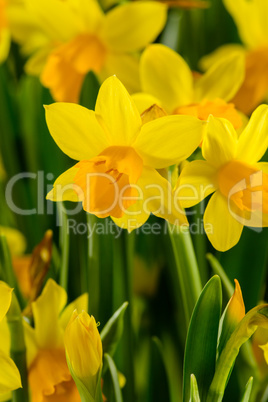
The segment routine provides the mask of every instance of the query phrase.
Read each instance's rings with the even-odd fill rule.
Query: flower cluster
[[[238,352],[243,343],[257,330],[252,350],[257,357],[256,346],[266,366],[268,362],[268,337],[266,333],[268,316],[266,303],[256,307],[246,314],[241,289],[236,279],[234,289],[219,262],[209,256],[213,268],[220,276],[230,299],[220,321],[222,297],[219,279],[214,276],[200,292],[210,273],[203,260],[206,253],[205,239],[197,239],[193,246],[189,233],[195,212],[199,216],[213,252],[226,252],[238,244],[245,226],[257,230],[268,226],[268,107],[265,103],[268,93],[268,0],[222,0],[222,5],[236,26],[240,43],[222,44],[213,50],[192,58],[171,40],[182,31],[180,13],[209,11],[210,3],[202,0],[140,1],[90,0],[0,0],[0,99],[3,103],[0,128],[5,134],[0,157],[0,186],[6,182],[6,167],[16,176],[19,163],[26,166],[29,160],[36,172],[40,163],[49,160],[58,177],[45,193],[23,190],[23,183],[18,198],[47,202],[50,217],[56,202],[61,217],[59,243],[54,245],[48,223],[44,224],[46,235],[30,255],[25,255],[26,241],[23,235],[7,226],[15,226],[20,220],[7,209],[0,218],[0,337],[3,341],[0,350],[0,400],[13,400],[17,402],[101,402],[107,399],[121,402],[124,376],[117,371],[113,356],[123,332],[123,318],[128,301],[131,307],[125,321],[128,331],[124,349],[133,357],[132,289],[142,289],[147,296],[155,292],[163,267],[169,267],[168,281],[172,282],[176,316],[183,317],[185,328],[180,331],[180,322],[174,332],[181,340],[186,338],[183,386],[183,400],[221,401]],[[95,222],[108,221],[125,231],[121,239],[96,240],[96,235],[80,242],[72,260],[73,267],[71,276],[69,258],[73,243],[62,207],[69,201],[82,205],[87,221],[92,233]],[[167,246],[161,236],[161,246],[169,256],[173,249],[173,254],[165,266],[161,253],[154,255],[155,264],[150,274],[140,255],[150,253],[150,246],[145,241],[141,252],[134,253],[141,245],[126,243],[150,219],[167,226],[170,239]],[[88,311],[99,314],[103,289],[103,299],[113,304],[100,314],[107,322],[100,333],[95,319]],[[134,362],[130,362],[125,368],[131,378],[126,401],[134,402]],[[15,143],[20,134],[24,143],[17,153],[9,153],[8,146]],[[171,357],[171,340],[158,328]],[[253,304],[259,301],[263,273],[257,279],[259,292]],[[38,233],[39,221],[34,219],[28,224]],[[249,381],[243,399],[248,400],[252,385]],[[101,271],[110,261],[116,271]],[[196,331],[205,344],[203,349],[195,338]],[[70,159],[57,164],[62,152]],[[22,148],[29,149],[29,156],[19,155]],[[168,382],[172,383],[172,370],[167,370]],[[205,359],[206,375],[199,369]],[[136,285],[129,285],[136,274]],[[154,286],[143,286],[147,279]],[[160,352],[163,366],[168,365]],[[17,109],[21,112],[17,121],[15,117]],[[175,20],[177,29],[170,28]]]

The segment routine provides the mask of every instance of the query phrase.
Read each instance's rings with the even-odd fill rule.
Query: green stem
[[[118,239],[114,239],[114,280],[115,302],[117,308],[125,301],[129,301],[129,306],[125,314],[125,321],[123,337],[123,360],[125,372],[127,380],[127,385],[124,390],[125,394],[125,400],[132,402],[136,401],[135,392],[134,356],[134,335],[132,325],[133,298],[132,285],[132,277],[135,237],[135,233],[128,234],[124,229]],[[123,289],[120,295],[119,289]]]
[[[193,309],[198,298],[202,290],[202,286],[199,271],[193,246],[189,230],[185,228],[182,230],[172,225],[168,224],[170,238],[174,254],[177,270],[179,286],[185,315],[186,327],[188,327]]]
[[[24,330],[22,320],[21,310],[17,299],[15,293],[13,293],[12,298],[11,305],[8,312],[6,316],[10,332],[10,353],[11,357],[17,366],[21,376],[22,388],[16,390],[12,392],[12,402],[26,402],[29,400],[28,391],[27,371],[26,356],[26,349],[24,337]]]
[[[99,261],[100,253],[99,235],[96,231],[96,226],[98,219],[95,215],[91,214],[87,214],[88,233],[90,234],[88,241],[87,267],[88,292],[90,299],[89,305],[90,309],[90,314],[92,314],[97,318],[99,313],[100,291],[100,277],[99,273],[100,265]]]
[[[59,237],[60,237],[61,259],[60,276],[59,283],[67,292],[68,288],[68,284],[69,266],[69,247],[70,241],[69,234],[67,229],[68,225],[68,221],[66,213],[64,211],[64,207],[62,203],[58,204],[58,209],[60,216],[60,221],[61,223]]]

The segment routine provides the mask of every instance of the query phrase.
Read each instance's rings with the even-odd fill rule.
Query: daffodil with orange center
[[[242,83],[244,72],[244,61],[243,57],[239,55],[226,58],[225,62],[215,63],[204,76],[198,75],[194,76],[188,65],[181,56],[171,49],[161,44],[155,44],[147,47],[141,58],[140,67],[141,84],[143,93],[134,94],[134,99],[141,113],[153,104],[156,104],[163,108],[168,114],[176,114],[191,115],[205,121],[211,113],[214,117],[220,117],[227,118],[234,126],[237,129],[242,126],[242,121],[241,117],[233,104],[229,103],[230,99],[234,96]]]
[[[32,307],[34,322],[34,329],[25,321],[25,337],[27,349],[28,378],[32,402],[80,402],[80,397],[76,386],[69,371],[65,355],[64,340],[64,331],[72,314],[75,309],[82,310],[86,310],[88,301],[86,293],[80,297],[66,307],[67,297],[65,290],[58,285],[50,278],[45,286],[41,295],[32,303]]]
[[[10,399],[10,391],[14,390],[21,387],[21,379],[19,371],[12,359],[8,356],[7,349],[9,345],[9,334],[6,322],[3,326],[3,322],[7,312],[8,312],[11,303],[12,293],[12,289],[4,282],[0,281],[0,332],[1,339],[0,354],[0,400],[2,401]]]
[[[262,102],[267,98],[268,92],[268,30],[267,26],[268,2],[265,0],[224,0],[223,3],[236,23],[240,37],[242,41],[243,45],[233,44],[223,45],[210,55],[203,58],[201,62],[201,66],[206,69],[217,60],[223,60],[231,55],[239,54],[245,56],[246,64],[245,78],[241,87],[232,100],[236,107],[244,113],[249,114]]]
[[[156,169],[162,169],[185,159],[195,150],[200,142],[204,123],[195,117],[189,116],[167,116],[142,124],[140,115],[131,97],[118,79],[114,76],[107,79],[100,88],[96,104],[95,112],[74,104],[62,103],[57,103],[46,107],[46,116],[48,127],[52,136],[60,148],[68,155],[79,162],[57,179],[47,198],[54,201],[68,200],[73,201],[82,201],[84,210],[102,218],[111,216],[117,224],[129,230],[135,229],[143,224],[151,213],[164,218],[173,223],[181,224],[188,223],[185,216],[179,205],[175,205],[172,195],[171,187],[168,181],[161,176]]]
[[[204,214],[204,227],[211,243],[218,251],[225,251],[236,245],[240,238],[244,226],[260,228],[268,226],[268,163],[258,162],[266,151],[268,143],[268,106],[262,104],[253,114],[248,124],[239,137],[233,127],[228,120],[217,118],[210,116],[202,148],[202,153],[205,160],[199,160],[191,162],[183,169],[177,183],[176,194],[184,207],[190,207],[198,203],[208,195],[214,193],[209,201]]]
[[[35,0],[25,0],[25,8],[31,17],[39,27],[39,37],[29,47],[29,42],[33,42],[32,35],[24,35],[28,28],[21,26],[21,35],[16,27],[15,39],[27,49],[35,52],[29,60],[25,69],[32,74],[39,75],[43,85],[51,90],[52,95],[56,101],[78,102],[81,88],[85,75],[91,70],[97,75],[101,82],[112,74],[116,74],[127,87],[129,91],[135,91],[139,88],[138,69],[138,62],[139,58],[137,53],[154,40],[165,26],[167,9],[165,5],[153,1],[129,3],[118,5],[106,14],[101,9],[97,0]]]

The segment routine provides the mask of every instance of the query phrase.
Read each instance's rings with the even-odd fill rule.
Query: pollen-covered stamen
[[[236,204],[237,207],[242,211],[261,211],[264,213],[268,213],[268,175],[255,167],[240,161],[235,160],[228,163],[221,168],[218,174],[219,189],[223,195]]]

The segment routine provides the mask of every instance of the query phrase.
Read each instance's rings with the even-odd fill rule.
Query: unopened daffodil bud
[[[85,391],[84,387],[86,387],[88,394],[93,401],[101,400],[101,393],[100,380],[102,364],[102,343],[95,319],[95,318],[84,311],[80,314],[75,310],[66,328],[64,338],[67,360],[69,368],[78,388],[80,395]]]

